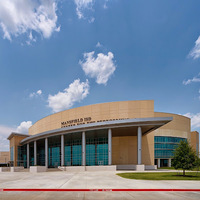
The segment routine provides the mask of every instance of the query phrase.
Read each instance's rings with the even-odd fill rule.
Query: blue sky
[[[11,131],[26,133],[30,125],[42,118],[55,112],[75,107],[105,102],[129,100],[154,100],[155,111],[168,112],[186,115],[192,119],[192,130],[200,131],[200,39],[198,39],[200,35],[200,1],[196,0],[187,1],[157,0],[70,0],[8,0],[0,2],[0,112],[0,150],[8,150],[8,143],[6,139]]]

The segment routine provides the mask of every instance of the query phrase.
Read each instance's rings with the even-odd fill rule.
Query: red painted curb
[[[135,191],[150,192],[200,192],[200,189],[52,189],[48,188],[40,189],[32,189],[14,188],[6,188],[4,189],[0,189],[0,191],[6,192],[7,191],[13,191],[34,192],[53,192],[92,192],[99,191],[103,192],[108,191],[114,191],[114,192],[118,191],[123,192],[130,191],[137,192]]]

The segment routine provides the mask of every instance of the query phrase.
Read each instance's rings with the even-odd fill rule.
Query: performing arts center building
[[[154,112],[154,100],[143,100],[141,101],[127,101],[104,103],[80,107],[67,110],[53,114],[39,120],[29,128],[29,134],[11,133],[8,138],[10,141],[10,159],[14,166],[23,166],[28,168],[31,166],[45,166],[48,168],[56,168],[60,166],[71,167],[78,166],[86,168],[90,166],[116,166],[116,169],[134,169],[138,170],[153,169],[163,166],[171,166],[171,158],[173,155],[173,151],[181,140],[187,140],[198,154],[199,146],[199,133],[195,131],[191,133],[191,125],[190,118],[175,114],[159,112]]]

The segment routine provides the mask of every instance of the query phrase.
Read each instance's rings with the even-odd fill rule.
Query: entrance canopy
[[[156,117],[154,118],[137,118],[121,120],[109,121],[100,122],[96,123],[91,123],[80,125],[72,126],[48,131],[34,135],[32,135],[24,139],[19,143],[22,144],[22,145],[39,139],[47,138],[53,136],[59,135],[72,133],[89,131],[93,130],[108,129],[115,129],[128,128],[132,127],[133,129],[137,130],[137,126],[142,128],[142,135],[143,135],[147,134],[156,129],[168,123],[173,120],[173,117]],[[123,135],[121,136],[125,136],[127,135]]]

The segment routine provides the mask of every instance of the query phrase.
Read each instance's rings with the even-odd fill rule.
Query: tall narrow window
[[[90,131],[86,132],[86,164],[87,166],[104,165],[108,165],[108,131],[106,130],[97,130],[95,131]]]

